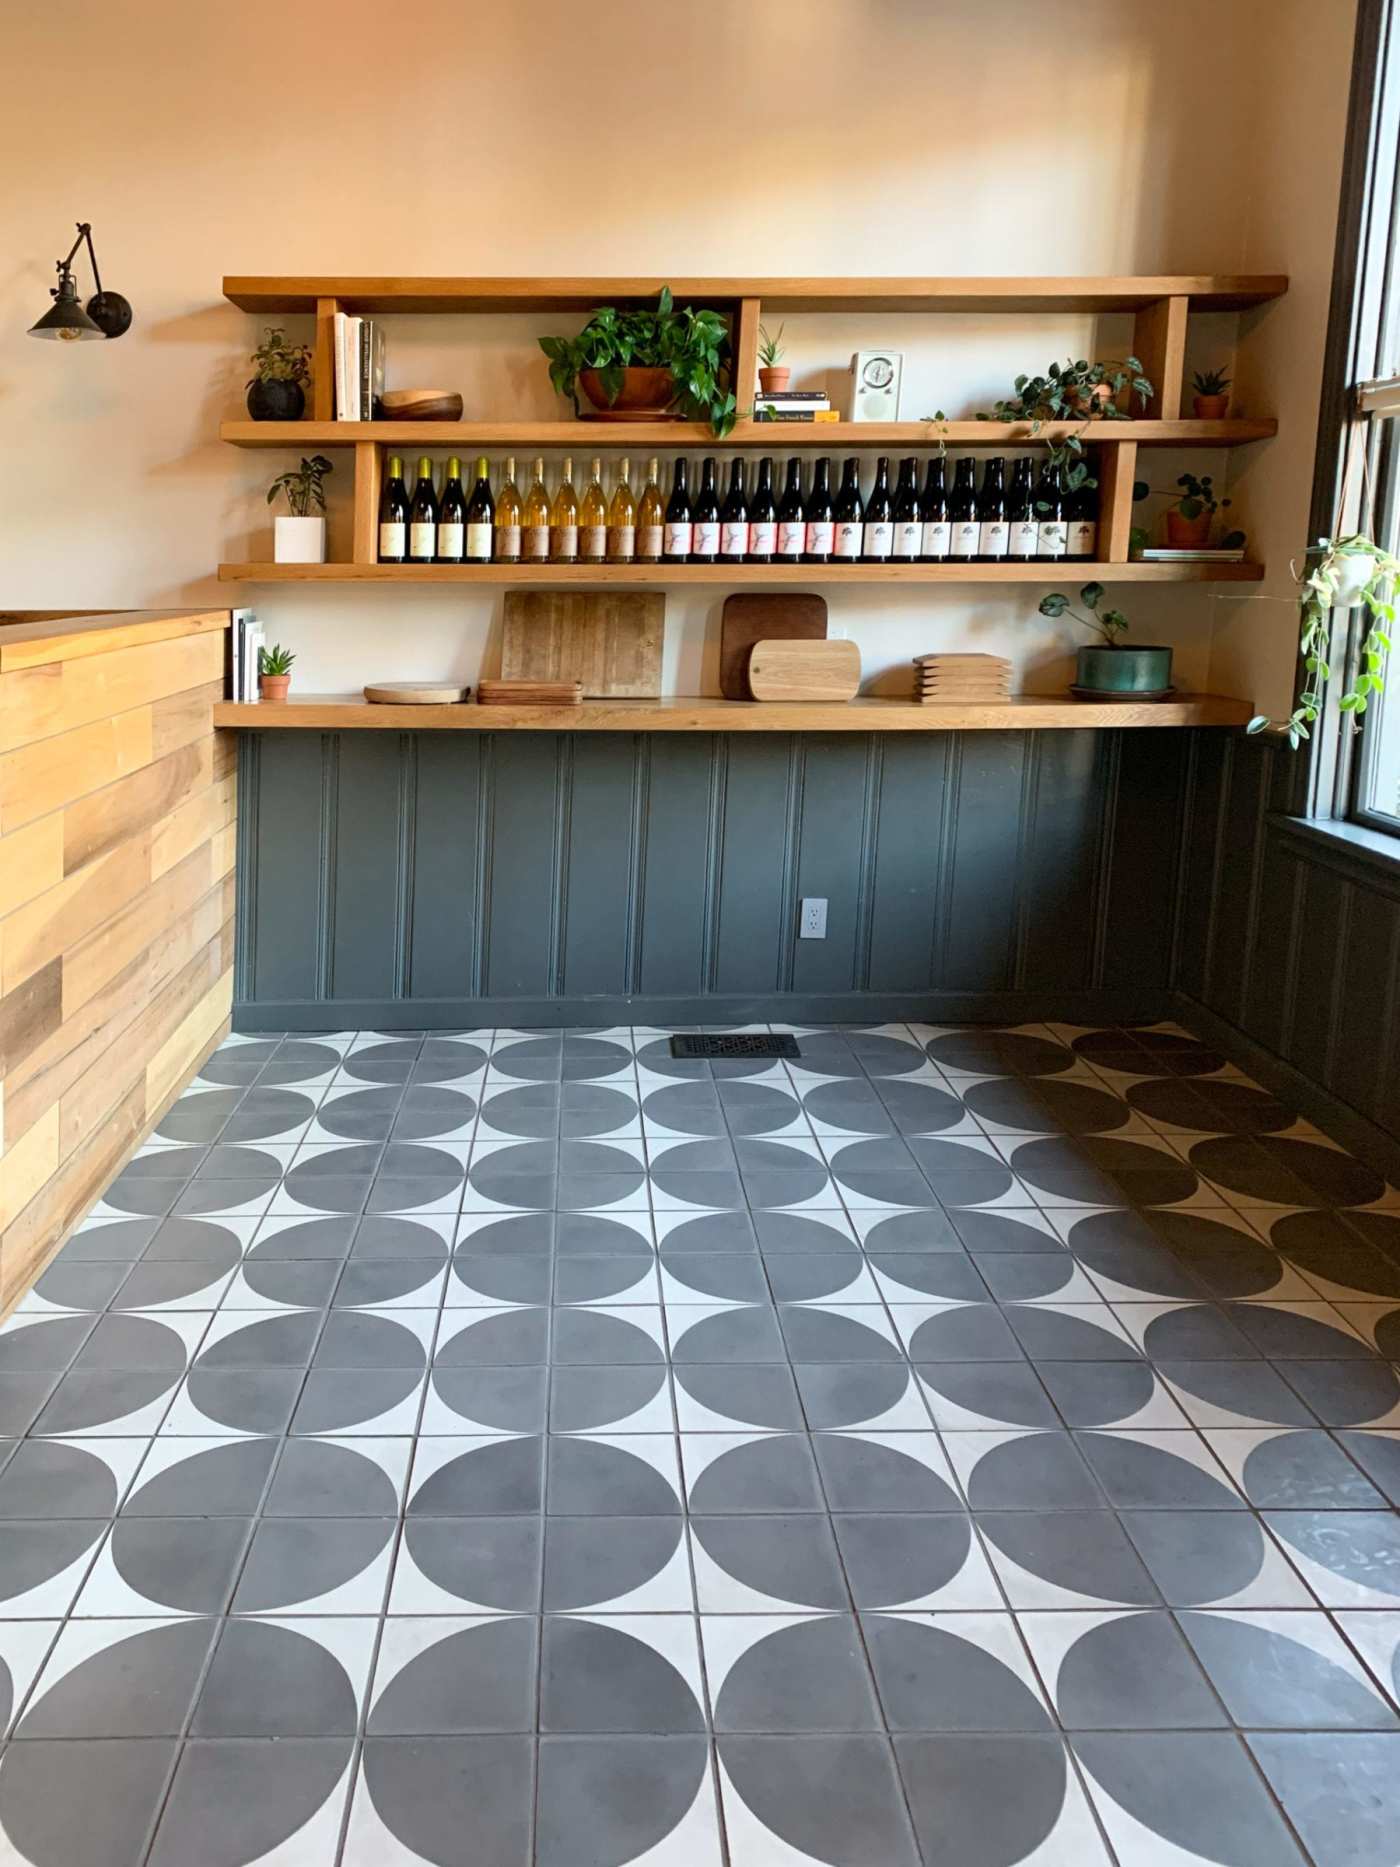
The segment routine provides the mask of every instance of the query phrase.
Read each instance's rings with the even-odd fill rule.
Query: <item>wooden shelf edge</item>
[[[1035,446],[1082,433],[1087,444],[1193,448],[1229,447],[1273,438],[1279,429],[1275,417],[1206,421],[1191,419],[1083,423],[1046,423],[1034,432],[1030,422],[1003,423],[962,420],[939,424],[918,420],[889,423],[740,423],[720,442],[705,424],[676,421],[616,424],[577,420],[538,421],[360,422],[302,420],[284,423],[231,419],[220,422],[220,440],[244,448],[341,447],[368,441],[399,448],[438,451],[450,447],[502,447],[636,452],[643,447],[717,451],[756,448],[769,450],[906,447],[931,451],[941,442],[953,447]]]
[[[474,702],[440,706],[373,705],[355,696],[312,696],[277,704],[220,702],[214,709],[215,726],[257,730],[382,730],[691,732],[900,731],[1183,728],[1243,726],[1251,716],[1250,703],[1225,697],[1184,695],[1169,702],[1113,703],[1081,702],[1062,696],[1022,696],[1002,703],[935,705],[867,697],[848,702],[757,703],[683,697],[654,700],[596,700],[569,707],[480,706]]]
[[[218,580],[228,583],[369,583],[427,586],[470,584],[481,586],[592,587],[620,585],[656,588],[684,584],[706,584],[748,589],[766,586],[917,585],[981,583],[1038,586],[1074,581],[1187,583],[1260,581],[1266,567],[1252,563],[1196,563],[1092,562],[1077,560],[1061,563],[1008,564],[816,565],[545,565],[449,565],[220,563]]]

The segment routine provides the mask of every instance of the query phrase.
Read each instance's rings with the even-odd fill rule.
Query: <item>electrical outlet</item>
[[[802,898],[800,910],[799,937],[805,939],[825,939],[827,930],[827,898]]]

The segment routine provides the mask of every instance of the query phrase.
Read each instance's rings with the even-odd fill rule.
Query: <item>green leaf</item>
[[[1100,600],[1105,593],[1104,585],[1100,582],[1094,581],[1082,586],[1080,592],[1081,599],[1091,611],[1095,610]]]
[[[1247,724],[1245,729],[1247,734],[1258,734],[1270,726],[1271,722],[1268,716],[1254,716]]]
[[[1063,617],[1069,603],[1068,597],[1062,593],[1051,593],[1042,598],[1038,606],[1038,611],[1041,615],[1051,618]]]

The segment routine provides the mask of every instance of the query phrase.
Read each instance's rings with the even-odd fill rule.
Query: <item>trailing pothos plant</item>
[[[1296,705],[1288,720],[1277,722],[1264,714],[1251,719],[1246,729],[1251,735],[1272,728],[1285,732],[1290,746],[1296,751],[1322,712],[1333,670],[1328,660],[1331,616],[1335,609],[1364,605],[1368,613],[1367,629],[1359,648],[1357,669],[1337,704],[1340,711],[1350,715],[1357,729],[1371,697],[1382,693],[1395,615],[1393,588],[1400,571],[1400,561],[1360,533],[1322,540],[1306,554],[1315,563],[1300,581],[1300,654],[1306,674]]]
[[[687,307],[677,311],[669,287],[662,287],[655,308],[621,312],[614,307],[600,308],[574,338],[544,337],[538,341],[549,361],[549,376],[557,392],[571,400],[578,415],[577,379],[584,370],[597,370],[610,406],[622,390],[624,370],[636,367],[669,369],[675,383],[671,407],[685,419],[708,421],[717,437],[730,433],[738,414],[736,397],[728,383],[727,357],[728,329],[725,318],[717,311]]]
[[[1098,633],[1107,647],[1119,647],[1119,637],[1126,633],[1130,625],[1123,613],[1115,608],[1099,609],[1106,590],[1102,583],[1094,581],[1081,586],[1079,597],[1090,614],[1084,616],[1074,609],[1068,596],[1061,592],[1052,592],[1043,597],[1038,606],[1039,613],[1052,619],[1067,615],[1075,622]]]
[[[1046,423],[1079,422],[1078,430],[1048,445],[1050,469],[1057,470],[1065,493],[1099,485],[1089,468],[1083,436],[1092,420],[1131,420],[1134,404],[1145,408],[1155,391],[1138,358],[1130,356],[1118,361],[1066,360],[1063,364],[1052,361],[1044,375],[1019,375],[1014,381],[1015,396],[999,400],[990,411],[978,412],[978,421],[1028,422],[1034,437]],[[1126,393],[1127,408],[1120,407],[1118,398]]]

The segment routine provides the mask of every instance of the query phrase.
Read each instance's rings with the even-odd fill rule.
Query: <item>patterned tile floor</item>
[[[1175,1028],[966,1030],[901,1025],[802,1032],[797,1063],[676,1064],[658,1031],[236,1038],[221,1047],[0,1335],[0,1860],[42,1867],[532,1867],[1002,1867],[1395,1866],[1400,1835],[1400,1193]]]

